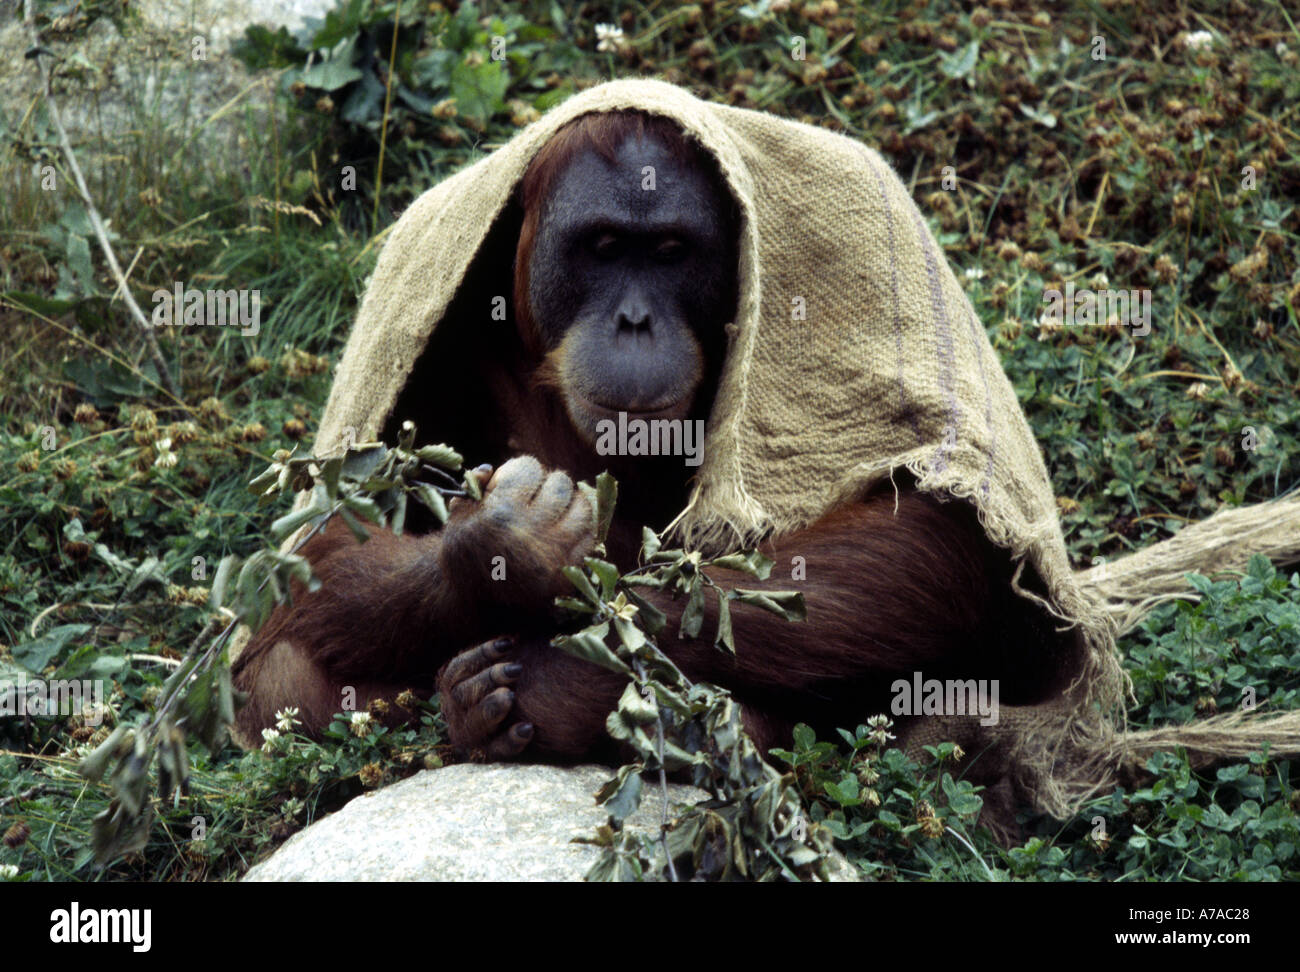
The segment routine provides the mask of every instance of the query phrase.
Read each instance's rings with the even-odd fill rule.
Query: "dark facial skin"
[[[724,326],[734,312],[736,252],[726,213],[729,200],[704,169],[676,161],[658,141],[627,138],[618,149],[614,165],[590,150],[574,159],[558,179],[541,219],[530,269],[530,302],[539,331],[550,353],[556,350],[566,407],[576,429],[590,443],[597,438],[596,424],[623,411],[640,418],[682,418],[689,414],[709,362],[720,360]],[[654,189],[648,186],[647,166],[653,167]]]

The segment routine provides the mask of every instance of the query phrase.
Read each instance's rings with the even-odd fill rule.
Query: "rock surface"
[[[299,35],[314,21],[322,21],[326,14],[340,6],[338,0],[179,0],[137,0],[133,7],[140,19],[159,29],[202,34],[217,51],[227,50],[232,42],[242,37],[246,26],[260,23],[272,30],[284,25],[292,34]]]
[[[557,767],[541,766],[458,764],[420,774],[349,802],[343,809],[307,827],[244,877],[251,881],[578,881],[596,860],[600,851],[591,845],[570,843],[575,836],[590,836],[607,817],[592,796],[612,773],[604,766]],[[658,786],[647,786],[641,807],[627,827],[645,832],[657,828],[662,806]],[[676,804],[703,799],[703,791],[684,785],[669,785],[669,799]],[[855,870],[838,856],[832,867],[837,880],[855,880]]]
[[[576,836],[590,836],[607,817],[592,796],[612,773],[601,766],[560,767],[458,764],[425,772],[351,801],[344,808],[301,831],[245,876],[245,881],[532,881],[579,880],[598,857],[597,847],[569,842]],[[641,808],[627,826],[642,830],[658,825],[662,805],[658,787],[647,787]],[[686,785],[669,785],[670,801],[695,802],[705,793]]]
[[[154,139],[171,139],[157,151],[167,154],[189,139],[198,138],[205,154],[233,154],[232,166],[259,148],[247,142],[247,131],[262,131],[277,73],[250,74],[230,53],[231,44],[242,37],[247,26],[256,22],[273,30],[285,25],[301,42],[335,4],[335,0],[139,0],[122,24],[125,35],[109,17],[99,17],[85,28],[75,16],[60,19],[69,25],[61,29],[45,25],[44,46],[59,58],[55,89],[63,124],[82,153],[81,163],[93,181],[95,150],[118,158],[118,146],[102,147],[102,139],[114,144],[128,133],[147,129]],[[42,93],[36,62],[23,56],[32,41],[22,18],[22,2],[0,0],[0,133],[20,132],[29,140],[52,141],[50,134],[28,114]],[[196,38],[202,38],[202,51],[196,51]],[[245,108],[253,113],[252,119],[244,119]]]

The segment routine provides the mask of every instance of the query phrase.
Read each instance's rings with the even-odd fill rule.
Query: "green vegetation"
[[[19,879],[195,879],[235,877],[267,848],[356,793],[445,759],[435,708],[410,731],[339,722],[319,745],[284,732],[267,754],[190,747],[189,796],[162,803],[142,849],[97,868],[88,849],[93,817],[110,806],[109,787],[76,776],[74,762],[116,725],[142,722],[184,651],[208,622],[207,597],[220,559],[274,545],[269,526],[287,506],[259,508],[245,487],[278,450],[309,442],[383,230],[420,191],[488,151],[575,89],[611,77],[659,75],[710,98],[824,125],[878,146],[906,180],[962,278],[1046,451],[1072,556],[1080,567],[1136,549],[1228,504],[1260,501],[1294,488],[1300,471],[1300,134],[1300,30],[1283,3],[1081,2],[1055,19],[1028,2],[993,0],[971,12],[952,2],[661,4],[625,6],[620,37],[595,31],[605,6],[530,2],[499,5],[404,3],[378,2],[350,0],[307,42],[254,29],[238,50],[251,66],[274,70],[272,123],[244,103],[178,124],[135,102],[133,123],[75,148],[139,305],[179,281],[262,291],[263,318],[256,336],[228,328],[166,328],[158,337],[184,400],[167,396],[111,280],[60,153],[32,69],[32,110],[0,115],[0,660],[0,680],[26,672],[113,680],[107,722],[0,717],[0,864]],[[1294,879],[1300,875],[1300,802],[1287,763],[1260,757],[1198,776],[1174,753],[1152,759],[1153,784],[1101,798],[1074,822],[1029,820],[1026,845],[1006,852],[971,824],[980,804],[950,746],[919,768],[888,747],[887,726],[844,727],[845,739],[816,741],[802,731],[784,761],[815,822],[825,822],[852,859],[879,878],[1079,880]],[[1161,605],[1122,644],[1134,683],[1133,726],[1153,726],[1239,706],[1244,688],[1281,710],[1300,702],[1300,578],[1256,561],[1243,577],[1188,580],[1200,603]],[[1044,290],[1066,285],[1152,290],[1151,333],[1138,338],[1121,327],[1040,327]],[[50,45],[83,35],[100,16],[133,28],[125,4],[92,3],[68,20],[53,3],[39,25]],[[93,89],[100,66],[70,60],[60,68],[57,97]],[[210,134],[227,125],[235,134],[228,152],[211,151]],[[40,188],[45,165],[55,167],[57,192]],[[506,38],[506,60],[492,59],[492,37]]]

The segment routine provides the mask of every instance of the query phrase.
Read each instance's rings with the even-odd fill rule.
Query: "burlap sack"
[[[972,720],[925,720],[908,742],[956,738],[1000,761],[1022,795],[1042,810],[1063,815],[1098,786],[1112,782],[1127,749],[1118,737],[1126,683],[1115,652],[1114,627],[1101,601],[1084,596],[1068,563],[1052,490],[1040,450],[982,326],[904,185],[876,152],[849,138],[763,113],[708,103],[664,82],[631,80],[601,84],[569,99],[489,155],[424,193],[393,226],[365,295],[322,420],[316,455],[333,455],[351,438],[377,438],[415,364],[490,230],[538,149],[565,123],[584,113],[634,108],[671,118],[715,157],[741,209],[740,296],[733,338],[708,428],[704,464],[675,530],[690,545],[714,551],[797,530],[900,468],[911,472],[921,489],[971,502],[990,538],[1022,562],[1022,577],[1046,593],[1043,603],[1072,634],[1062,665],[1081,675],[1073,690],[1045,707],[1009,713],[1000,726],[981,728]]]

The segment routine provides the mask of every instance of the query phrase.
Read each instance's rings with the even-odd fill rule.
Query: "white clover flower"
[[[6,881],[15,879],[19,875],[19,870],[16,865],[8,864],[0,865],[0,880]]]
[[[1202,49],[1210,46],[1214,40],[1213,34],[1208,31],[1202,30],[1185,35],[1184,40],[1184,45],[1187,49],[1196,50]]]
[[[277,729],[265,728],[262,731],[262,736],[264,740],[262,751],[269,754],[275,752],[277,740],[280,738],[281,734]]]
[[[290,707],[276,712],[275,717],[277,721],[277,729],[281,732],[291,732],[295,726],[301,724],[301,720],[298,719],[299,707]]]
[[[598,52],[615,52],[626,44],[622,28],[612,24],[602,23],[595,26]]]
[[[175,453],[171,451],[171,447],[172,441],[170,437],[164,437],[154,443],[154,447],[158,454],[154,464],[156,466],[160,466],[167,468],[173,467],[177,464],[178,458]]]
[[[964,272],[966,279],[979,280],[985,278],[986,272],[982,267],[969,267]]]
[[[1100,290],[1106,288],[1109,282],[1108,275],[1103,271],[1099,271],[1091,277],[1090,282],[1092,288]]]
[[[350,728],[353,734],[358,737],[365,737],[369,732],[374,721],[368,712],[360,711],[352,712]]]
[[[1288,52],[1289,49],[1285,41],[1279,40],[1274,48],[1275,54],[1280,57]]]

